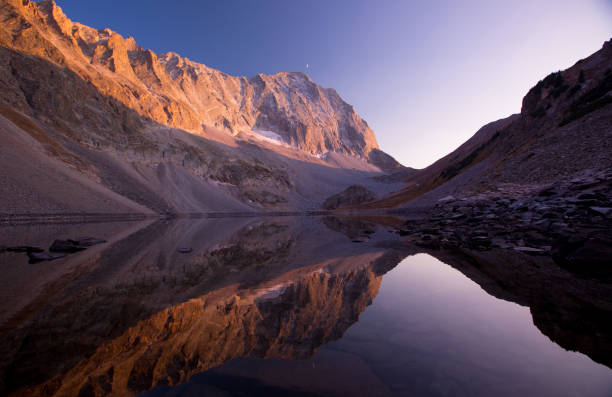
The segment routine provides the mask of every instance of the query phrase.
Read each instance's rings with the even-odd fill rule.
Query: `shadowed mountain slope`
[[[396,179],[404,178],[405,187],[372,203],[368,207],[393,207],[405,205],[429,205],[448,195],[472,195],[500,188],[511,192],[514,188],[532,190],[585,172],[592,173],[612,168],[612,41],[607,41],[599,51],[564,71],[552,73],[531,89],[524,98],[521,113],[485,125],[475,135],[453,152],[424,169],[409,173],[401,171]]]

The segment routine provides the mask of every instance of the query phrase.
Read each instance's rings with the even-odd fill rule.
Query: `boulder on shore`
[[[327,210],[350,207],[374,200],[376,196],[373,192],[361,185],[352,185],[343,191],[326,199],[322,207]]]

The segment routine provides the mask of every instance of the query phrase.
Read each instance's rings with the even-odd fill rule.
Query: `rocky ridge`
[[[109,29],[97,30],[70,20],[53,1],[7,0],[0,5],[0,123],[0,188],[3,198],[4,217],[16,214],[44,216],[62,213],[175,213],[230,212],[317,209],[325,198],[352,184],[363,184],[379,193],[392,191],[392,184],[378,182],[370,177],[402,168],[394,159],[379,150],[372,130],[334,90],[320,87],[303,73],[280,73],[274,76],[234,77],[171,53],[158,55],[137,45],[133,38],[125,38]]]
[[[612,40],[605,42],[600,50],[565,70],[552,73],[536,84],[523,98],[521,113],[485,125],[476,134],[457,149],[425,169],[407,173],[403,171],[396,174],[404,179],[405,186],[398,191],[374,201],[368,208],[379,208],[429,206],[440,198],[450,195],[473,196],[486,191],[493,191],[502,184],[529,185],[543,185],[558,182],[588,170],[605,172],[612,169],[612,128]]]
[[[305,73],[280,73],[271,76],[260,74],[251,78],[231,76],[173,53],[158,54],[139,46],[133,38],[125,38],[110,29],[99,30],[71,21],[52,0],[37,1],[9,0],[2,6],[3,21],[0,43],[3,47],[45,59],[73,71],[90,83],[102,94],[114,99],[143,117],[161,124],[206,135],[206,127],[216,127],[234,135],[246,131],[270,131],[277,135],[280,141],[308,153],[321,155],[329,151],[339,152],[368,159],[371,151],[378,148],[374,134],[365,121],[334,90],[318,86]],[[18,92],[10,97],[4,94],[1,100],[7,105],[26,110],[29,114],[41,112],[47,117],[67,119],[62,113],[57,114],[57,105],[46,109],[34,101],[21,97]],[[104,131],[99,127],[94,133],[102,145],[106,142]],[[73,127],[79,126],[74,119]]]

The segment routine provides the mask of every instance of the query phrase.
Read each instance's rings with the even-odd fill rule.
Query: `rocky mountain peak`
[[[71,36],[72,30],[73,25],[71,20],[67,18],[67,17],[59,6],[52,0],[44,0],[36,4],[38,8],[41,12],[47,19],[47,23],[52,27],[58,30],[58,32],[65,36]]]
[[[284,72],[271,75],[259,74],[252,78],[232,76],[171,52],[159,55],[149,49],[142,49],[132,37],[127,38],[109,29],[99,30],[71,21],[52,0],[36,2],[10,0],[8,8],[3,9],[3,17],[10,23],[3,27],[11,35],[29,35],[23,41],[6,39],[6,44],[18,51],[39,56],[61,64],[66,61],[67,67],[93,84],[102,94],[114,98],[146,118],[165,125],[205,134],[206,126],[223,129],[234,135],[242,131],[268,131],[280,137],[283,142],[307,153],[320,156],[328,152],[338,152],[371,161],[370,151],[379,148],[374,134],[365,121],[333,90],[316,85],[308,74],[300,72]],[[39,46],[45,42],[45,50],[33,51],[31,47]],[[50,51],[57,55],[49,56]]]

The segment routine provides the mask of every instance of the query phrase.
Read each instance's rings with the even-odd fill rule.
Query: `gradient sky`
[[[133,36],[140,45],[158,53],[172,51],[230,74],[252,76],[258,73],[274,73],[282,71],[307,71],[318,84],[336,89],[370,125],[376,134],[380,147],[407,166],[424,167],[453,150],[477,131],[484,124],[520,111],[522,98],[531,86],[551,72],[566,68],[599,49],[612,35],[612,0],[532,0],[528,1],[452,0],[411,1],[331,0],[180,0],[166,1],[108,0],[102,1],[56,0],[70,19],[98,28],[109,27],[126,37]]]

